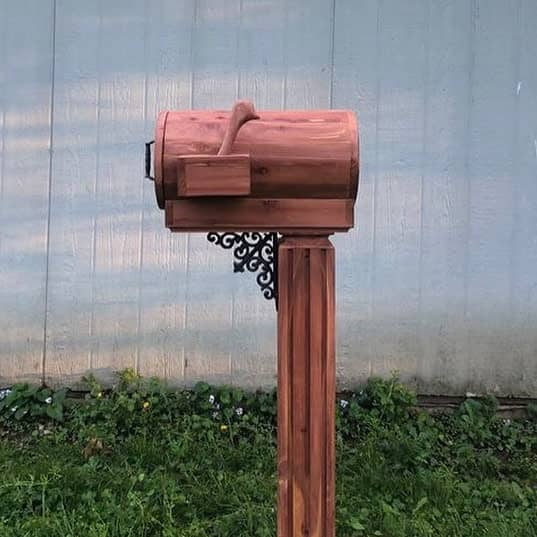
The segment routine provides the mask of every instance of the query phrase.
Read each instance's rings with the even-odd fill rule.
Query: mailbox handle
[[[218,155],[229,155],[231,152],[232,146],[240,128],[247,122],[254,119],[259,119],[253,103],[248,100],[239,100],[233,106],[230,119],[226,130],[222,144],[217,154]]]
[[[152,176],[151,175],[151,145],[155,143],[155,139],[151,141],[145,143],[145,178],[154,181],[154,177]]]

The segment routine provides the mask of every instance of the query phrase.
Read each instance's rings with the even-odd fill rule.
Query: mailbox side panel
[[[317,111],[259,111],[260,119],[250,121],[241,128],[232,147],[232,153],[249,154],[251,159],[251,196],[258,198],[311,198],[354,199],[356,195],[358,159],[356,119],[353,112],[346,111],[321,110]],[[229,118],[229,112],[218,111],[167,112],[165,129],[157,131],[157,137],[162,137],[155,150],[155,167],[161,166],[161,180],[165,200],[173,200],[180,198],[177,189],[178,158],[193,155],[216,155],[221,145]]]

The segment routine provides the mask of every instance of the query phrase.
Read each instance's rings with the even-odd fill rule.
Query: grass
[[[170,392],[154,381],[144,381],[129,371],[122,373],[115,390],[105,394],[93,379],[88,379],[90,394],[84,403],[65,404],[64,393],[18,385],[0,401],[0,536],[5,537],[39,536],[54,537],[160,537],[275,536],[276,454],[274,393],[248,394],[236,389],[199,384],[194,391]],[[445,537],[537,537],[537,419],[510,421],[496,416],[494,399],[467,400],[455,414],[432,417],[415,409],[415,396],[394,379],[387,381],[372,380],[363,390],[347,394],[338,402],[337,537],[385,536],[400,537],[440,536]]]

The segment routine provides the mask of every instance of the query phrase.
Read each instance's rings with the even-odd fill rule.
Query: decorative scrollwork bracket
[[[245,232],[241,233],[231,232],[209,232],[207,236],[208,241],[225,249],[233,249],[233,254],[235,258],[233,265],[234,272],[243,272],[247,270],[251,272],[258,272],[256,280],[265,298],[269,300],[274,299],[277,307],[278,290],[277,273],[278,234],[274,232],[263,233],[259,232]]]

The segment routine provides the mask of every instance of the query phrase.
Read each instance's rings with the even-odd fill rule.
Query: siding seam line
[[[512,162],[513,166],[512,181],[512,207],[513,205],[511,228],[510,251],[510,321],[514,323],[514,317],[516,313],[515,302],[515,288],[516,286],[515,277],[518,267],[516,255],[518,249],[516,244],[518,225],[518,218],[520,206],[520,156],[519,152],[520,140],[520,100],[519,89],[517,88],[514,104],[515,111],[514,116],[514,133],[512,143]],[[513,44],[515,79],[520,85],[522,45],[522,38],[521,19],[522,9],[521,0],[518,0],[515,14]]]
[[[5,151],[5,142],[6,120],[7,116],[6,109],[6,78],[0,78],[3,82],[0,87],[2,90],[0,104],[1,128],[2,136],[0,146],[0,209],[2,208],[5,176],[5,162],[6,158]],[[7,73],[7,29],[9,13],[8,8],[6,6],[2,28],[2,56],[0,60],[4,74]],[[2,233],[0,233],[0,253],[2,248]]]
[[[336,10],[336,0],[333,0],[331,8],[331,31],[330,54],[330,75],[329,98],[329,108],[332,109],[334,100],[334,89],[335,83],[334,79],[335,71],[335,42]]]
[[[287,96],[289,61],[288,47],[289,19],[289,0],[285,0],[284,7],[284,33],[283,38],[284,42],[283,53],[283,75],[282,86],[281,103],[280,108],[286,111],[287,105]]]
[[[143,283],[144,240],[145,212],[145,181],[141,181],[140,214],[138,248],[138,281],[136,343],[135,368],[136,373],[139,374],[140,370],[140,357],[141,355],[140,344],[142,309]],[[142,112],[144,128],[144,135],[147,130],[148,86],[148,56],[149,24],[150,18],[148,15],[149,11],[148,0],[145,0],[143,5],[144,17],[144,33],[143,37],[144,43],[144,71]]]
[[[95,208],[92,219],[91,252],[90,266],[91,274],[91,309],[88,321],[89,340],[88,369],[93,371],[94,356],[95,344],[94,346],[95,326],[95,299],[97,292],[96,282],[97,232],[100,210],[98,202],[99,196],[99,173],[101,162],[100,148],[101,144],[101,123],[102,79],[102,46],[103,18],[102,1],[99,0],[98,5],[99,20],[98,27],[98,39],[96,51],[97,80],[96,111],[96,127],[95,144],[96,148],[95,157],[95,171],[93,192]]]
[[[51,208],[52,183],[54,135],[54,116],[55,82],[56,50],[56,16],[57,0],[52,0],[52,28],[51,57],[50,77],[51,77],[49,108],[49,121],[50,125],[49,134],[49,144],[48,189],[47,212],[45,268],[44,318],[43,321],[43,339],[41,371],[41,383],[45,384],[46,374],[47,344],[47,334],[49,279],[50,251]]]
[[[421,163],[419,221],[419,245],[418,278],[418,351],[417,362],[420,375],[423,379],[424,369],[424,364],[429,362],[425,361],[424,343],[423,293],[424,255],[423,249],[424,237],[424,221],[426,166],[427,158],[429,147],[429,115],[430,93],[429,83],[430,79],[430,58],[431,36],[431,6],[427,2],[425,9],[424,50],[423,95],[422,146]],[[427,374],[431,374],[428,370]]]
[[[184,246],[185,264],[185,283],[183,313],[183,327],[182,350],[182,378],[183,382],[187,378],[188,358],[187,345],[186,345],[189,323],[190,279],[190,251],[191,233],[187,232],[185,238]],[[192,21],[190,40],[189,60],[190,66],[190,77],[189,100],[190,109],[194,110],[195,71],[194,67],[195,53],[195,45],[198,22],[198,1],[194,0],[193,4]]]
[[[380,124],[381,112],[380,108],[382,85],[382,42],[380,38],[381,30],[381,15],[383,11],[383,2],[380,0],[377,4],[375,46],[376,64],[375,97],[375,129],[374,138],[375,142],[374,161],[374,174],[372,178],[372,228],[370,264],[370,320],[372,325],[375,326],[377,312],[376,311],[377,293],[376,289],[377,281],[376,269],[377,265],[377,214],[378,210],[379,152]],[[373,375],[374,369],[374,365],[370,359],[368,366],[368,370],[369,376]]]
[[[464,273],[463,310],[463,315],[462,319],[464,326],[464,331],[463,335],[464,341],[463,355],[468,368],[470,367],[471,344],[468,326],[469,288],[470,248],[471,220],[472,213],[471,208],[472,189],[471,158],[470,152],[473,145],[473,139],[472,135],[473,121],[474,86],[475,78],[476,47],[478,16],[477,14],[478,10],[477,0],[473,0],[470,4],[470,34],[468,38],[469,53],[468,58],[469,62],[468,71],[467,110],[465,141],[464,169],[466,184],[466,193],[465,238]],[[471,372],[467,369],[466,374],[467,379],[471,377]]]

